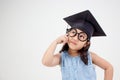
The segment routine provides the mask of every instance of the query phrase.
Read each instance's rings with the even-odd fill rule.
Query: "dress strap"
[[[64,59],[66,55],[65,51],[64,51],[62,52],[61,53],[61,67],[64,67],[65,63],[64,65]]]
[[[88,53],[88,64],[92,64],[92,59],[91,54],[88,50],[87,55]]]

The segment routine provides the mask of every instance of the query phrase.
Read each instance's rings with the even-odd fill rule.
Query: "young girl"
[[[96,80],[96,74],[95,69],[93,64],[97,65],[98,66],[104,70],[104,80],[112,80],[113,76],[113,68],[111,64],[102,58],[95,54],[95,53],[88,50],[90,46],[90,38],[93,36],[106,36],[106,35],[102,29],[99,25],[94,17],[89,10],[88,10],[81,12],[70,16],[63,19],[72,27],[69,30],[68,28],[66,34],[59,37],[51,43],[51,44],[46,51],[43,57],[42,62],[45,65],[50,67],[58,65],[62,66],[61,67],[62,76],[62,80]],[[55,50],[58,44],[63,44],[63,46],[59,53],[55,54],[54,53]]]

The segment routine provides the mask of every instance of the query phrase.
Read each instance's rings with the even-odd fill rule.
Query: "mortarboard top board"
[[[90,36],[106,36],[105,32],[104,32],[98,23],[95,18],[89,10],[85,10],[87,11],[83,11],[79,13],[69,16],[65,18],[62,18],[73,28],[77,28],[83,31],[87,34],[89,39],[92,37]]]

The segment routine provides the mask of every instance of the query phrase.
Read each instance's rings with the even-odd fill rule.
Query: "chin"
[[[78,48],[73,46],[69,46],[70,49],[76,51],[80,50],[82,48]]]
[[[72,50],[76,50],[77,51],[81,49],[81,47],[76,45],[68,44],[69,48]]]

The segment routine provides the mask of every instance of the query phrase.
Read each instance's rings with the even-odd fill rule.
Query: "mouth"
[[[77,43],[73,41],[68,41],[71,43],[75,45],[77,45]]]

